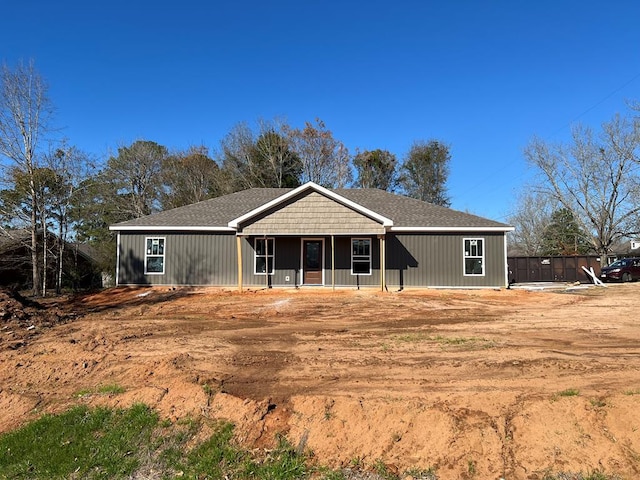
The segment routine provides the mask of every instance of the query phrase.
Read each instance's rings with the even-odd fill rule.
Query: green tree
[[[353,160],[353,164],[357,172],[357,179],[354,185],[361,188],[376,188],[391,192],[395,187],[396,181],[396,171],[397,161],[395,155],[388,151],[377,149],[372,151],[367,150],[357,153]]]
[[[543,230],[541,250],[540,255],[585,255],[591,250],[591,246],[587,240],[587,234],[580,227],[571,210],[562,208],[552,213],[549,223]]]
[[[73,200],[70,213],[72,221],[76,223],[76,234],[79,241],[87,243],[93,247],[98,256],[98,263],[102,270],[114,273],[116,249],[116,237],[107,229],[110,225],[149,214],[161,210],[162,179],[162,169],[169,155],[167,148],[152,141],[138,140],[129,146],[118,148],[118,155],[110,157],[104,169],[96,174],[85,179],[78,187],[78,193]]]
[[[109,225],[132,219],[126,213],[118,210],[113,202],[114,194],[110,185],[101,173],[84,180],[80,185],[70,207],[70,220],[75,223],[75,235],[78,242],[85,243],[91,246],[95,251],[98,267],[101,271],[115,273],[116,257],[116,238],[109,230]]]
[[[406,195],[441,206],[450,207],[450,202],[446,185],[449,173],[449,164],[451,157],[448,145],[436,140],[425,142],[414,142],[408,153],[405,161],[401,169],[401,177],[400,182]]]
[[[117,156],[109,158],[107,165],[101,176],[106,182],[105,186],[111,190],[110,200],[113,204],[113,208],[126,220],[140,217],[160,210],[160,198],[162,182],[162,167],[169,155],[167,148],[152,141],[138,140],[128,147],[119,147]]]
[[[222,185],[220,169],[216,162],[208,156],[208,151],[205,146],[192,147],[185,151],[168,156],[162,166],[162,176],[163,184],[160,199],[161,206],[163,210],[187,205],[220,195],[223,187]]]

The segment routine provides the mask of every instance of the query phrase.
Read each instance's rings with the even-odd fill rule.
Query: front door
[[[322,247],[324,243],[320,240],[303,240],[303,284],[312,285],[321,285],[323,280],[323,274],[322,270],[323,256]]]

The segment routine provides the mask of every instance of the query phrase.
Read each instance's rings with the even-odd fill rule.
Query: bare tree
[[[548,195],[570,211],[581,229],[588,234],[588,242],[601,257],[602,265],[606,264],[606,258],[613,245],[621,238],[638,233],[638,216],[640,212],[640,191],[638,177],[640,166],[637,161],[640,142],[637,123],[617,115],[613,120],[603,125],[601,133],[596,136],[591,129],[582,127],[573,128],[571,145],[549,144],[537,138],[532,140],[525,150],[526,159],[538,169],[542,177],[538,190],[541,194]]]
[[[322,120],[316,119],[315,127],[312,123],[306,122],[304,129],[293,129],[288,132],[293,148],[302,163],[301,183],[311,181],[328,188],[342,188],[350,184],[352,180],[351,159],[348,150],[343,143],[334,138],[332,132],[328,130]]]
[[[516,208],[507,219],[508,223],[515,227],[514,231],[509,234],[510,238],[509,246],[511,254],[531,256],[535,256],[541,253],[544,240],[544,234],[545,230],[550,223],[552,214],[558,204],[549,196],[545,194],[539,193],[534,189],[530,187],[525,187],[524,191],[519,197],[516,203]]]
[[[35,173],[38,167],[37,154],[41,138],[48,130],[53,108],[47,96],[47,86],[31,62],[27,65],[20,63],[13,70],[4,64],[0,71],[0,154],[11,162],[11,168],[17,169],[26,175],[28,181],[29,199],[31,204],[29,222],[31,241],[29,247],[31,251],[33,294],[39,295],[40,273],[38,265],[38,200],[35,182]]]
[[[221,142],[221,151],[219,157],[219,161],[228,180],[229,190],[234,191],[257,187],[294,187],[299,185],[299,179],[302,169],[302,165],[299,157],[293,149],[288,133],[292,130],[279,119],[268,121],[262,120],[258,121],[258,128],[255,133],[247,123],[241,123],[235,126],[225,137]]]
[[[53,223],[57,228],[55,257],[57,258],[56,273],[56,293],[60,293],[62,288],[63,280],[65,250],[68,242],[72,225],[71,214],[72,205],[76,200],[84,183],[94,172],[94,165],[88,154],[69,144],[64,140],[59,145],[52,147],[44,157],[44,164],[51,173],[51,183],[47,197],[43,202],[47,207],[49,215],[53,219]]]

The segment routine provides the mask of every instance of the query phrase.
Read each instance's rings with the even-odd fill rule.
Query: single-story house
[[[304,286],[401,288],[408,287],[428,287],[495,288],[508,286],[506,233],[514,228],[505,224],[376,189],[327,189],[310,182],[295,188],[253,188],[109,226],[117,235],[116,285],[196,285],[251,287],[295,287]]]

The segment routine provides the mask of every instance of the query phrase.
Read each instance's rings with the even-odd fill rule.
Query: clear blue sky
[[[5,2],[0,11],[0,61],[10,64],[31,58],[50,87],[50,96],[57,109],[56,122],[71,143],[103,160],[118,147],[139,139],[152,140],[175,150],[203,144],[213,150],[236,123],[281,117],[295,127],[319,117],[349,149],[388,149],[401,159],[415,140],[437,139],[451,145],[452,157],[449,190],[454,208],[502,221],[513,208],[518,192],[531,175],[521,152],[534,134],[549,141],[566,141],[570,125],[578,121],[596,127],[618,112],[626,112],[625,100],[640,100],[640,2],[571,0],[501,1],[348,1],[273,0],[267,1],[79,1],[24,0]]]

